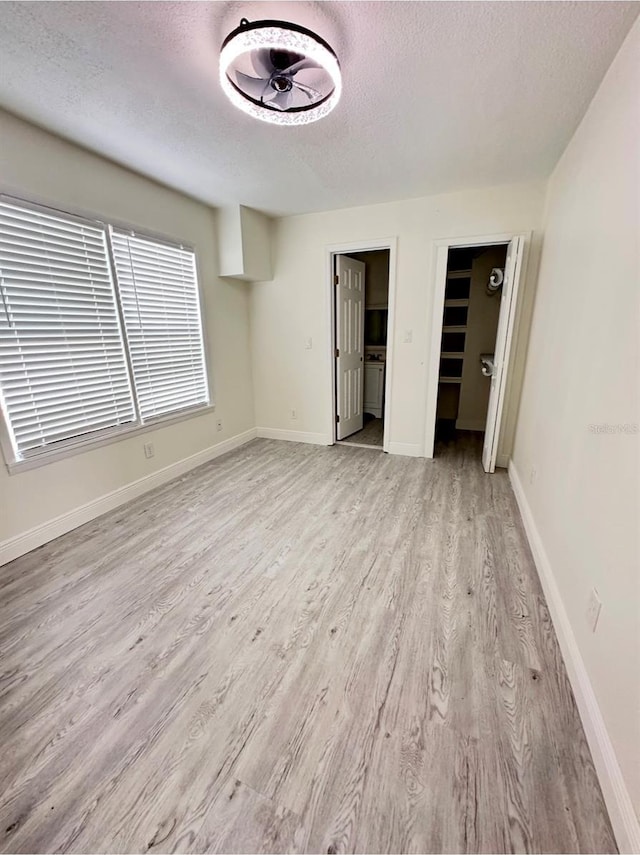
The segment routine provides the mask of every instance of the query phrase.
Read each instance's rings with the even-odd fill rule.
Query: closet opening
[[[433,438],[433,453],[435,457],[446,453],[454,446],[479,457],[486,472],[493,472],[495,468],[509,354],[514,324],[516,300],[523,252],[523,239],[518,236],[509,241],[471,245],[449,245],[440,247],[438,259],[438,284],[443,313],[433,320],[440,344]]]
[[[482,466],[486,473],[493,473],[497,465],[512,348],[514,341],[520,283],[524,267],[525,251],[531,235],[507,233],[473,238],[449,238],[436,241],[434,245],[434,295],[430,313],[432,329],[429,356],[425,428],[425,457],[432,458],[457,439],[469,438],[474,427],[482,437]],[[477,409],[466,407],[467,398],[462,393],[470,371],[474,372],[475,391]],[[475,324],[476,306],[480,306],[480,319],[486,312],[493,321],[485,324]],[[495,328],[496,311],[477,301],[485,298],[498,302],[497,323]],[[508,451],[500,450],[501,466],[508,464]],[[489,379],[488,403],[486,387],[478,386],[482,379]],[[476,335],[475,329],[482,330],[483,339]],[[436,430],[439,444],[436,450]],[[503,268],[493,266],[502,263]]]

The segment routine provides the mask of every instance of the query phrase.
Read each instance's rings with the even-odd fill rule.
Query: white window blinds
[[[136,417],[109,262],[105,230],[99,224],[0,197],[0,384],[3,409],[17,460],[35,454],[44,446],[134,422]]]
[[[190,249],[165,243],[119,229],[111,229],[111,239],[119,292],[140,415],[143,421],[189,407],[209,403],[194,252]]]

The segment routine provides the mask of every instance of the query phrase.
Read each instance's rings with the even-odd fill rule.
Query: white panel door
[[[337,428],[337,440],[342,439],[363,428],[364,296],[365,278],[365,265],[361,262],[338,254],[336,258],[336,348]]]
[[[506,385],[506,369],[509,357],[514,325],[516,301],[524,247],[523,237],[516,237],[509,243],[507,252],[499,318],[494,355],[494,370],[492,375],[482,458],[482,464],[486,473],[495,472],[499,435]]]

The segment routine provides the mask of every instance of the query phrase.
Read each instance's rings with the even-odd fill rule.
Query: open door
[[[364,307],[365,263],[338,254],[336,258],[336,341],[337,439],[340,440],[363,428],[364,328]]]
[[[524,239],[518,235],[508,245],[500,310],[491,378],[491,383],[482,459],[484,471],[492,474],[495,470],[500,426],[506,387],[506,367],[508,363],[515,319],[515,311],[524,246]]]

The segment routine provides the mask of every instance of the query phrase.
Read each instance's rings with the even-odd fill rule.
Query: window
[[[0,400],[10,447],[8,461],[20,462],[132,429],[209,403],[195,260],[193,250],[3,196],[0,200]]]
[[[146,238],[114,229],[111,234],[116,272],[140,415],[145,420],[193,405],[207,403],[208,398],[194,253],[181,247],[168,246]]]

